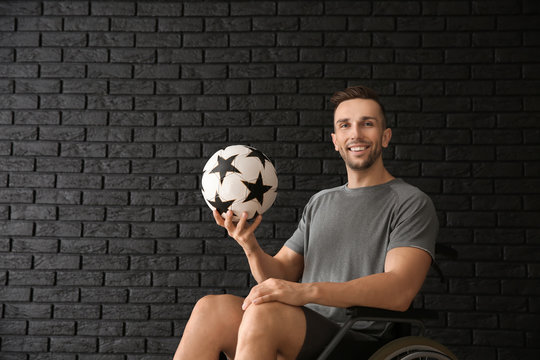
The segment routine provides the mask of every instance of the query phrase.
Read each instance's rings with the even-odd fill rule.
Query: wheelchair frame
[[[317,360],[326,360],[345,335],[357,321],[376,321],[397,324],[405,324],[409,326],[416,326],[419,331],[419,336],[409,336],[399,337],[383,346],[369,358],[369,360],[412,359],[426,359],[457,360],[457,357],[449,350],[441,344],[424,337],[425,329],[424,323],[422,319],[434,319],[438,318],[438,312],[433,310],[408,308],[410,309],[404,312],[394,311],[384,309],[356,306],[347,309],[348,319],[317,358]],[[453,259],[457,258],[457,251],[446,245],[436,244],[436,254],[442,254]],[[438,275],[442,283],[446,282],[444,275],[436,262],[432,262],[432,267]],[[403,357],[394,357],[394,355],[403,353]]]

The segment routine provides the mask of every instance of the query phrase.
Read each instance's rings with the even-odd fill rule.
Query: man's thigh
[[[340,329],[339,325],[310,309],[302,306],[306,321],[306,332],[305,339],[297,360],[309,360],[316,359]],[[330,360],[347,360],[351,359],[356,360],[366,359],[380,347],[385,343],[356,331],[350,330],[329,357]]]

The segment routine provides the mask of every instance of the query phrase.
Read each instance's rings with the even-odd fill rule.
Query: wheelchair
[[[388,342],[371,355],[368,360],[457,360],[456,355],[443,345],[424,336],[425,328],[423,320],[438,318],[438,312],[433,310],[411,308],[404,312],[394,311],[369,307],[356,306],[347,309],[347,319],[316,360],[326,360],[354,324],[359,321],[370,321],[386,323],[385,332],[389,327],[394,326],[395,339]],[[448,246],[437,244],[436,253],[452,259],[457,258],[457,252]],[[442,282],[447,282],[437,263],[433,261],[432,266]],[[417,329],[417,335],[411,335],[413,326]],[[226,356],[222,352],[219,359],[226,360]]]
[[[432,360],[457,360],[456,356],[445,346],[424,336],[425,328],[423,319],[435,319],[439,316],[437,311],[411,308],[404,312],[358,306],[347,309],[348,318],[334,337],[317,358],[317,360],[326,360],[348,331],[357,321],[373,321],[386,323],[386,329],[390,326],[396,326],[398,337],[385,344],[369,357],[369,360],[417,360],[421,359]],[[436,253],[453,259],[457,257],[457,252],[448,246],[437,244]],[[432,266],[442,282],[447,282],[437,263],[433,261]],[[411,335],[412,326],[418,329],[418,335]]]
[[[365,307],[354,307],[347,309],[348,319],[343,325],[321,354],[317,358],[317,360],[326,360],[348,331],[358,321],[368,321],[385,322],[389,326],[402,325],[398,327],[398,334],[407,334],[409,335],[397,338],[385,344],[370,357],[369,360],[417,360],[421,359],[432,360],[457,360],[457,357],[448,349],[444,346],[424,336],[425,328],[422,319],[435,318],[438,316],[436,311],[417,309],[410,309],[404,312]],[[418,328],[418,335],[412,336],[410,333],[412,325]]]

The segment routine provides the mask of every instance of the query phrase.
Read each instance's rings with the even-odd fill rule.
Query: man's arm
[[[250,266],[251,272],[257,282],[260,283],[270,278],[282,279],[293,282],[298,281],[303,271],[303,257],[292,250],[284,246],[275,256],[271,256],[263,251],[259,245],[255,237],[254,232],[263,219],[259,214],[252,224],[247,224],[247,213],[242,214],[240,220],[236,225],[232,220],[232,212],[228,212],[224,218],[215,210],[213,214],[217,224],[225,228],[230,236],[242,247],[247,257]]]
[[[431,263],[431,257],[426,251],[411,247],[399,247],[391,250],[387,253],[384,272],[367,276],[342,283],[321,282],[304,284],[290,283],[280,280],[270,279],[254,287],[246,299],[244,304],[245,308],[252,303],[257,304],[272,301],[278,301],[294,305],[303,305],[310,303],[344,308],[352,306],[366,306],[401,311],[406,311],[423,284]]]

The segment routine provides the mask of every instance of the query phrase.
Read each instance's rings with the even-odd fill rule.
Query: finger
[[[234,229],[232,219],[233,214],[231,210],[228,210],[224,218],[224,227],[230,232],[234,231]]]
[[[263,304],[264,303],[274,301],[274,297],[270,294],[266,295],[264,295],[253,299],[251,303],[255,305]]]
[[[242,309],[244,310],[248,308],[251,304],[253,299],[259,297],[260,297],[261,288],[261,284],[257,284],[259,285],[256,285],[252,288],[251,289],[248,295],[246,296],[242,305]]]
[[[262,216],[260,213],[255,219],[250,228],[251,228],[252,231],[255,231],[258,226],[259,226],[262,221]]]
[[[248,216],[247,212],[243,212],[241,215],[240,219],[236,226],[238,227],[236,228],[240,230],[240,231],[244,229],[247,221],[247,216]]]
[[[214,210],[213,212],[213,216],[215,220],[218,225],[223,227],[224,225],[224,220],[223,218],[218,211],[219,210]]]

